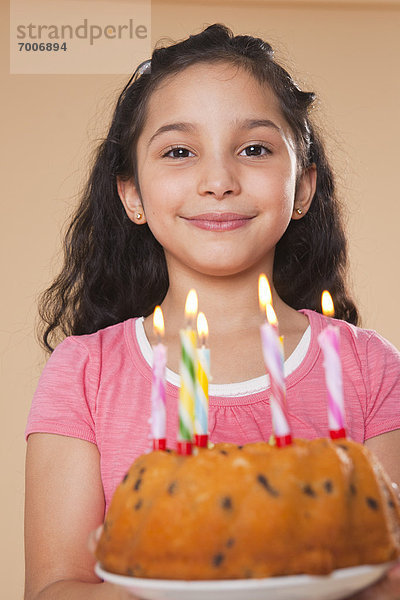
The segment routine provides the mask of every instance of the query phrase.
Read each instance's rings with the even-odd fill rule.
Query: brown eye
[[[264,146],[260,144],[253,144],[248,146],[241,152],[241,155],[244,151],[246,156],[260,156],[265,155],[270,153],[269,149]]]
[[[174,158],[178,159],[181,158],[188,158],[189,154],[193,154],[191,151],[186,148],[182,147],[176,147],[169,150],[165,153],[164,152],[163,157]]]

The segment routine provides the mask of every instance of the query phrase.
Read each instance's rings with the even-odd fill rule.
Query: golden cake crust
[[[217,444],[211,449],[200,449],[197,455],[185,457],[172,452],[152,452],[137,459],[114,494],[106,519],[96,555],[102,567],[108,571],[131,576],[170,579],[227,579],[299,574],[324,574],[338,568],[391,561],[400,554],[400,506],[389,480],[376,460],[364,446],[347,440],[333,442],[327,439],[309,441],[297,440],[290,446],[278,449],[263,442],[245,445]]]

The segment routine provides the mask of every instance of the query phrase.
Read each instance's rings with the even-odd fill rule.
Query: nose
[[[199,194],[203,196],[212,196],[218,200],[222,200],[228,197],[236,195],[240,192],[240,184],[237,170],[229,159],[210,158],[207,162],[204,162],[199,181],[198,188]]]

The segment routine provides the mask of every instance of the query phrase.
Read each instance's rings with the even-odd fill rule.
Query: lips
[[[204,213],[190,217],[183,217],[189,224],[199,228],[211,231],[230,231],[246,225],[252,220],[253,216],[244,215],[239,213],[225,212],[227,213]]]

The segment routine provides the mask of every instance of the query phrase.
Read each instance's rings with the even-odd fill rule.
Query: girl
[[[179,350],[179,332],[187,291],[194,286],[209,322],[213,372],[209,423],[211,440],[245,443],[268,439],[271,433],[268,386],[260,346],[257,282],[260,272],[265,272],[272,283],[273,300],[285,342],[287,397],[294,436],[307,438],[327,436],[326,387],[317,336],[327,320],[319,314],[321,290],[328,288],[334,297],[341,337],[348,435],[374,450],[394,480],[399,482],[400,420],[400,362],[398,352],[377,334],[357,328],[358,313],[345,285],[346,246],[332,174],[322,143],[308,115],[315,95],[300,90],[286,71],[274,61],[271,47],[260,39],[234,35],[222,25],[214,25],[180,43],[155,50],[150,60],[140,66],[119,97],[108,136],[101,145],[85,193],[67,234],[64,269],[43,298],[41,314],[45,323],[43,342],[50,351],[59,335],[68,336],[54,351],[41,377],[27,425],[26,553],[27,559],[26,599],[123,597],[123,592],[99,583],[93,572],[94,560],[86,546],[87,535],[102,522],[111,496],[133,459],[149,449],[152,321],[153,308],[161,302],[165,318],[168,351],[167,444],[173,448],[176,439]]]

